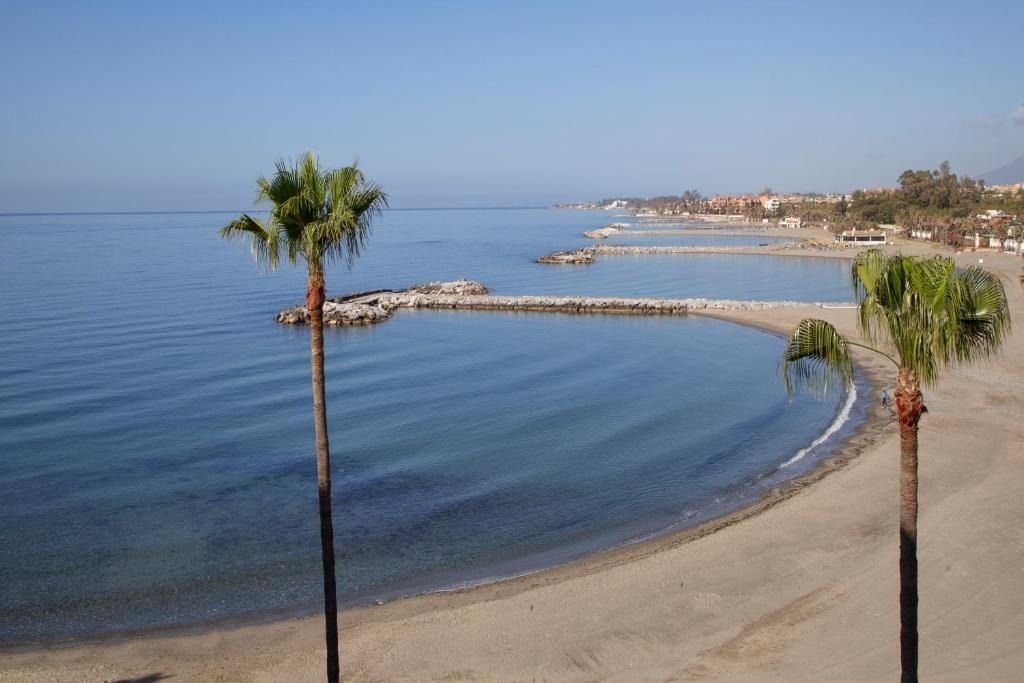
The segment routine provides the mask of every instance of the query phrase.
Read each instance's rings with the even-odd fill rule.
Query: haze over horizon
[[[313,149],[326,165],[344,165],[358,156],[366,173],[390,192],[393,207],[535,205],[613,196],[650,196],[696,189],[706,194],[776,190],[829,192],[892,185],[905,168],[933,168],[948,158],[955,173],[977,176],[1015,160],[1024,150],[1024,99],[1017,31],[1024,18],[1023,4],[867,3],[842,8],[796,3],[687,7],[674,3],[643,3],[624,9],[615,3],[523,3],[499,8],[459,2],[348,7],[314,3],[279,5],[111,2],[98,7],[42,2],[5,8],[0,16],[3,89],[10,95],[1,114],[0,212],[236,209],[250,206],[255,175],[272,172],[274,159]]]

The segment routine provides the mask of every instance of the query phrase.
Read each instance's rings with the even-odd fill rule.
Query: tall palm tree
[[[304,262],[307,268],[306,306],[309,314],[312,387],[324,592],[328,682],[339,681],[337,606],[331,499],[331,478],[324,375],[323,308],[325,300],[325,267],[339,259],[350,265],[365,246],[373,221],[387,205],[387,196],[378,185],[366,180],[356,165],[330,170],[321,170],[318,159],[311,153],[307,153],[291,165],[278,160],[275,173],[269,178],[261,176],[257,179],[256,205],[269,206],[269,217],[266,223],[243,213],[220,230],[219,236],[228,240],[240,239],[250,243],[256,263],[269,269],[277,268],[283,255],[293,265]]]
[[[853,261],[852,279],[858,302],[858,328],[866,344],[854,342],[841,335],[830,323],[815,319],[802,319],[787,343],[779,366],[789,394],[795,385],[821,393],[837,374],[846,385],[852,382],[851,346],[877,352],[892,362],[896,370],[895,402],[900,429],[900,597],[902,682],[917,681],[918,655],[917,519],[918,515],[918,425],[925,408],[921,387],[934,385],[942,368],[953,365],[965,365],[994,355],[1010,331],[1010,318],[1004,289],[997,277],[975,265],[959,271],[950,257],[935,256],[927,258],[887,254],[875,249],[860,253]]]

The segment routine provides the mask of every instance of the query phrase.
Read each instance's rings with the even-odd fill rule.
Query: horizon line
[[[110,215],[162,215],[185,214],[216,214],[239,213],[261,213],[266,210],[237,210],[233,209],[199,210],[186,209],[184,210],[158,210],[98,211],[35,211],[13,212],[0,212],[0,217],[39,216],[80,216],[91,215],[95,216]],[[473,210],[533,210],[554,208],[554,205],[532,205],[528,206],[462,206],[440,207],[388,207],[382,211],[450,211]]]

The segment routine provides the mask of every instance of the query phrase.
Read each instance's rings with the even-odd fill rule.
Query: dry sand
[[[859,434],[847,452],[859,455],[812,484],[795,483],[795,493],[741,512],[709,527],[641,544],[526,577],[456,593],[424,596],[342,613],[343,677],[360,681],[688,681],[869,681],[898,679],[897,477],[898,445],[894,425],[877,410],[874,425]],[[998,360],[978,369],[949,371],[938,387],[925,391],[929,411],[921,425],[920,562],[922,680],[933,681],[1012,681],[1024,679],[1024,337],[1016,334]],[[0,681],[323,681],[322,619],[308,618],[186,636],[169,636],[0,654]],[[805,315],[825,317],[852,333],[852,309],[807,309],[723,313],[720,317],[788,332]],[[1024,325],[1024,293],[1017,281],[1022,259],[1008,255],[964,254],[957,259],[964,264],[984,257],[986,266],[1005,276],[1014,320]],[[868,369],[889,370],[866,358]]]

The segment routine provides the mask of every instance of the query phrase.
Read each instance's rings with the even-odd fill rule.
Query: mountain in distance
[[[981,175],[980,179],[985,181],[986,185],[1004,185],[1009,184],[1024,183],[1024,155],[1006,165],[990,171]]]

